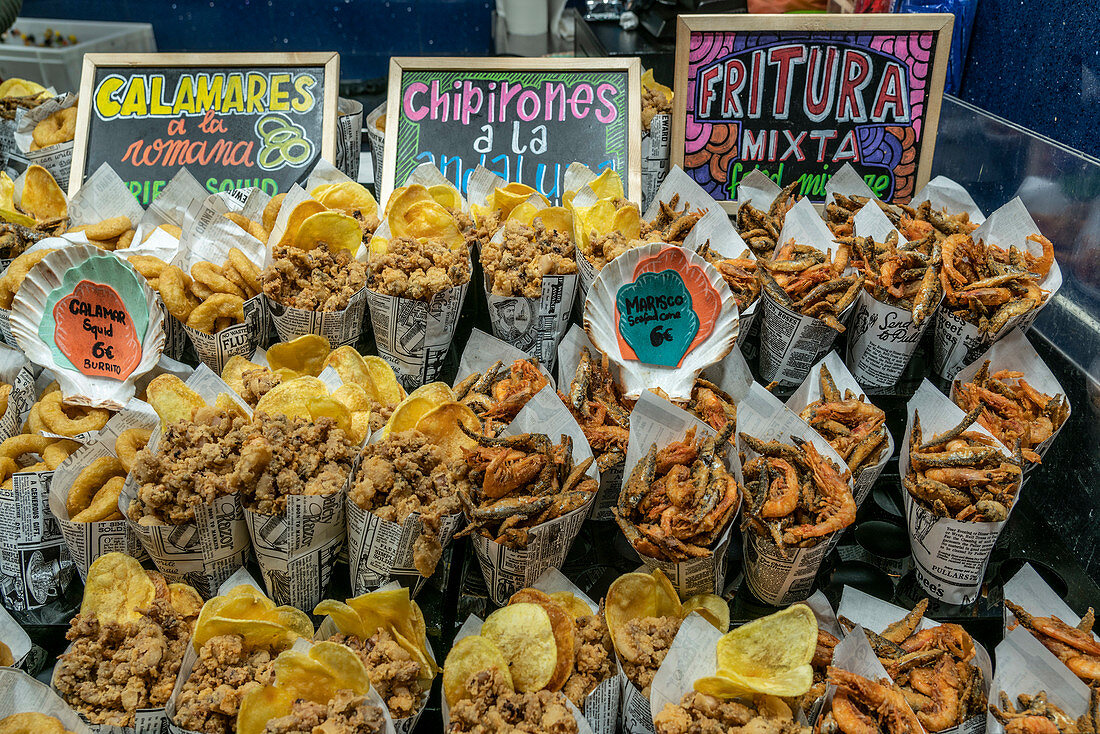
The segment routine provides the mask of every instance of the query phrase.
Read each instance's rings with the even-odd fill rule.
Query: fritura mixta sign
[[[768,29],[718,30],[690,28],[700,17],[683,20],[677,47],[677,100],[683,107],[679,137],[674,129],[674,160],[682,148],[682,167],[719,201],[734,201],[739,182],[753,169],[761,169],[782,187],[798,180],[798,194],[823,202],[827,180],[847,162],[854,166],[871,189],[884,200],[907,201],[927,177],[943,85],[943,67],[949,43],[950,16],[917,15],[891,17],[890,24],[907,21],[910,27],[863,31],[829,28],[838,21],[832,16],[820,16],[820,21],[801,16],[789,31],[780,28],[793,22],[779,17]],[[745,23],[744,16],[728,16],[723,24]],[[842,25],[851,25],[849,17],[840,19]],[[749,23],[759,25],[760,15]]]

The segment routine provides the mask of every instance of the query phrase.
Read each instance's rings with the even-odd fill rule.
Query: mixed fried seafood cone
[[[828,442],[759,385],[754,385],[739,405],[738,445],[748,459],[742,468],[745,492],[742,523],[746,579],[752,592],[762,601],[776,606],[807,598],[812,588],[818,567],[840,533],[854,522],[857,508],[851,488],[851,474],[844,461]]]
[[[1069,418],[1071,409],[1064,390],[1053,373],[1034,350],[1021,329],[1017,328],[995,343],[973,363],[959,372],[952,384],[951,400],[966,412],[983,406],[975,422],[988,430],[1005,446],[1013,446],[1019,437],[1025,462],[1025,475],[1039,463]]]
[[[1019,442],[1011,451],[975,422],[981,406],[965,414],[926,379],[908,403],[908,423],[899,462],[911,548],[920,586],[936,599],[954,604],[971,604],[977,597],[993,545],[1015,506],[1022,480],[1023,455]]]
[[[885,424],[886,412],[871,403],[860,390],[860,385],[848,371],[836,352],[831,352],[811,369],[806,379],[787,401],[786,405],[830,443],[845,462],[852,475],[852,491],[857,507],[861,506],[893,453],[894,441]]]
[[[549,385],[534,395],[500,436],[492,437],[475,433],[462,424],[460,428],[478,447],[464,451],[471,490],[457,492],[468,524],[458,535],[471,535],[490,595],[497,604],[536,580],[548,567],[560,568],[591,507],[598,488],[593,457],[582,432]]]
[[[952,379],[963,366],[973,361],[980,350],[999,339],[1016,326],[1026,329],[1061,287],[1062,276],[1051,241],[1043,236],[1018,197],[1002,206],[975,230],[971,225],[960,226],[941,243],[942,264],[940,277],[944,292],[944,304],[936,315],[933,370],[944,379]]]
[[[940,624],[923,616],[929,601],[924,599],[908,611],[846,586],[838,612],[841,626],[847,631],[859,624],[880,662],[913,709],[926,732],[964,732],[980,726],[984,722],[993,668],[988,652],[960,626],[952,623]]]
[[[348,549],[352,591],[363,593],[397,580],[408,586],[415,596],[435,571],[444,550],[464,520],[456,491],[469,487],[462,459],[452,455],[429,436],[414,429],[376,437],[362,450],[348,490],[347,517]]]
[[[455,399],[469,408],[482,424],[482,432],[488,435],[497,435],[512,422],[529,400],[550,383],[548,375],[534,356],[517,359],[508,364],[498,359],[479,371],[468,374],[456,383],[454,389]],[[468,344],[464,357],[470,352],[472,344]],[[478,338],[478,347],[482,346],[482,340]],[[487,343],[483,346],[493,346]],[[468,364],[465,358],[463,364]]]

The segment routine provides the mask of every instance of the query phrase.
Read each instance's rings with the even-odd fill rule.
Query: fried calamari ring
[[[40,406],[37,402],[31,408],[24,427],[24,432],[33,434],[41,432],[49,431],[41,417]]]
[[[159,289],[162,299],[170,314],[179,321],[185,323],[192,312],[201,302],[191,294],[191,278],[177,266],[169,266],[161,272]]]
[[[41,416],[49,431],[58,434],[71,437],[82,433],[101,430],[110,417],[109,410],[79,406],[70,406],[63,403],[60,391],[45,395],[39,400]]]
[[[10,309],[15,295],[18,291],[30,270],[47,255],[56,250],[48,248],[24,253],[12,261],[4,275],[0,279],[0,307]]]
[[[10,384],[0,385],[0,415],[3,415],[7,410],[9,400],[12,387]]]
[[[20,468],[18,463],[12,458],[5,456],[0,458],[0,479],[6,480],[12,476]]]
[[[208,286],[198,281],[192,281],[190,288],[191,292],[203,302],[208,299],[216,292]]]
[[[44,451],[55,439],[35,434],[20,434],[11,437],[0,443],[0,457],[5,457],[15,460],[26,454],[36,454],[41,456]]]
[[[191,267],[191,276],[195,282],[203,284],[214,292],[235,295],[243,299],[247,296],[245,292],[233,284],[222,272],[221,268],[209,262],[199,262]]]
[[[136,455],[148,442],[151,436],[151,431],[147,429],[134,428],[121,432],[115,442],[115,453],[128,474],[136,459]]]
[[[76,105],[54,112],[36,125],[32,133],[33,140],[40,149],[74,140],[77,112]]]
[[[130,229],[120,235],[116,243],[115,250],[123,250],[129,247],[135,236],[135,230]]]
[[[141,274],[147,281],[160,278],[164,270],[170,267],[168,263],[157,257],[149,255],[133,255],[127,259],[137,272]]]
[[[271,199],[265,207],[262,216],[262,227],[269,232],[273,231],[277,219],[283,202],[286,196],[286,193],[281,193],[271,198]]]
[[[230,248],[228,255],[229,262],[232,266],[241,276],[247,284],[248,289],[256,293],[262,292],[261,271],[239,248]]]
[[[52,470],[56,470],[59,465],[72,453],[82,445],[78,442],[66,440],[55,440],[53,443],[46,447],[42,453],[43,462]]]
[[[243,309],[244,299],[238,296],[225,293],[215,293],[193,310],[187,321],[187,326],[198,331],[209,334],[215,333],[215,322],[222,317],[229,317],[240,323],[244,321],[244,314]]]
[[[118,500],[125,482],[125,476],[114,476],[107,480],[95,494],[85,508],[74,515],[70,514],[71,522],[99,522],[107,519],[118,511]]]
[[[241,274],[228,262],[222,270],[224,276],[245,293],[248,298],[252,297],[257,294],[252,292]]]
[[[104,456],[95,460],[85,467],[75,479],[68,490],[66,502],[66,509],[71,517],[88,508],[97,492],[111,479],[115,477],[125,478],[126,472],[122,464],[115,456]]]
[[[132,228],[132,224],[129,218],[125,215],[121,215],[103,220],[97,223],[84,226],[81,231],[91,240],[102,241],[111,240],[121,236]]]

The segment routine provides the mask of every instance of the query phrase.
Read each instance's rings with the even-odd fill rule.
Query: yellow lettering
[[[255,72],[250,72],[248,76],[248,90],[247,111],[250,113],[257,113],[265,111],[265,107],[264,103],[267,90],[267,79],[263,74]]]
[[[290,84],[290,75],[286,73],[281,74],[275,74],[270,77],[269,110],[281,112],[289,111],[289,90],[283,86]]]
[[[95,108],[100,117],[107,119],[112,118],[119,114],[121,106],[113,96],[125,85],[124,79],[117,76],[109,76],[101,82],[95,93]]]
[[[315,100],[311,90],[316,84],[316,80],[312,75],[304,74],[295,79],[294,84],[294,88],[298,95],[292,100],[291,105],[294,110],[298,112],[305,112],[311,109],[314,105]]]
[[[177,90],[172,112],[175,117],[182,113],[195,114],[194,78],[190,75],[184,75],[180,77],[180,82]]]
[[[155,115],[168,115],[172,113],[172,108],[163,102],[163,88],[164,80],[163,76],[157,75],[153,75],[150,80],[150,93],[151,113]]]
[[[243,76],[240,74],[230,74],[226,80],[225,89],[225,94],[222,103],[222,112],[227,113],[234,110],[239,113],[245,113],[245,103],[243,85]]]
[[[144,116],[148,114],[148,105],[146,93],[145,76],[136,76],[131,78],[120,112],[120,116],[129,117]]]
[[[212,75],[202,74],[197,77],[195,108],[195,112],[201,114],[209,110],[220,111],[221,106],[224,75],[220,74]]]

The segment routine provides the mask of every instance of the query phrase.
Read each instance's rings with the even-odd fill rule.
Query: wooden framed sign
[[[335,52],[315,53],[228,53],[88,54],[84,57],[73,159],[69,185],[70,196],[106,161],[122,178],[145,207],[180,168],[185,167],[210,192],[257,186],[271,195],[287,191],[293,183],[305,181],[319,159],[335,160],[339,57]]]
[[[929,178],[950,46],[952,14],[886,14],[840,15],[797,14],[793,15],[683,15],[678,18],[674,106],[671,131],[671,163],[679,165],[731,213],[740,179],[759,168],[781,186],[800,181],[797,193],[818,204],[825,201],[825,183],[846,163],[851,163],[880,199],[906,203]]]
[[[382,197],[405,182],[411,171],[426,160],[436,165],[465,195],[469,174],[480,164],[511,182],[527,183],[555,203],[561,200],[564,172],[576,160],[598,172],[609,166],[619,172],[633,201],[641,201],[640,63],[639,59],[579,58],[425,58],[397,57],[390,60]]]

